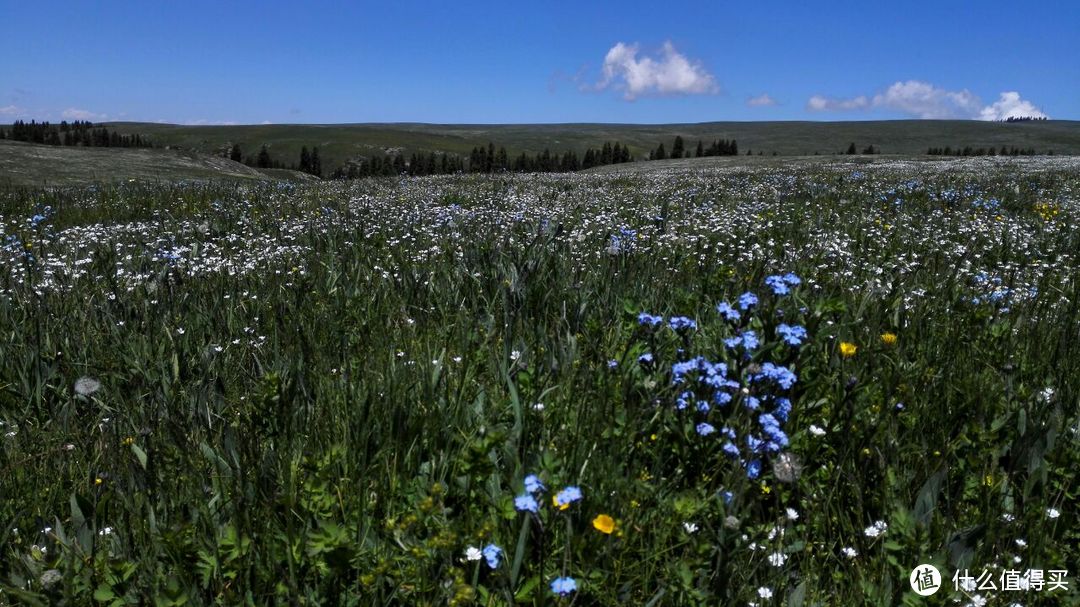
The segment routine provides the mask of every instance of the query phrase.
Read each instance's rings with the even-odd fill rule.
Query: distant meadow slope
[[[1039,155],[1080,155],[1080,121],[1047,121],[1012,123],[912,120],[898,121],[828,122],[727,122],[658,125],[585,124],[497,125],[380,124],[195,126],[149,123],[107,123],[102,126],[121,135],[139,135],[153,142],[154,149],[47,146],[0,140],[0,186],[60,186],[133,179],[172,181],[188,179],[262,180],[267,179],[309,180],[311,176],[289,169],[257,169],[250,165],[264,144],[277,166],[298,166],[302,149],[319,147],[324,177],[351,161],[398,154],[450,154],[467,160],[474,147],[491,145],[506,149],[511,159],[520,154],[538,155],[546,149],[557,155],[571,151],[583,156],[586,149],[598,149],[607,141],[628,147],[635,161],[643,161],[662,143],[670,153],[676,136],[683,137],[687,158],[651,164],[615,165],[594,169],[599,171],[652,170],[674,166],[702,167],[770,164],[801,156],[833,156],[854,146],[860,153],[872,145],[876,155],[855,154],[862,161],[885,156],[938,161],[943,157],[927,155],[928,148],[1032,150]],[[700,140],[706,147],[717,140],[734,140],[738,145],[738,157],[692,158]],[[241,147],[242,163],[227,158],[234,145]]]
[[[511,156],[521,153],[537,154],[546,149],[556,152],[600,147],[605,141],[627,144],[638,161],[663,142],[669,151],[675,136],[682,136],[691,153],[700,139],[707,146],[716,139],[736,139],[741,154],[811,155],[844,152],[853,142],[860,151],[870,145],[884,154],[925,154],[929,147],[1005,147],[1033,148],[1039,153],[1080,154],[1080,121],[1057,121],[1010,123],[961,121],[902,120],[894,121],[822,122],[723,122],[653,125],[613,124],[452,125],[404,123],[384,124],[196,126],[144,123],[110,123],[105,126],[122,134],[138,133],[149,137],[156,145],[178,147],[209,153],[222,153],[235,143],[241,145],[245,158],[257,154],[261,145],[266,144],[274,158],[289,163],[296,163],[302,147],[319,146],[327,174],[350,158],[383,153],[444,152],[467,156],[473,147],[489,143],[506,147]]]
[[[260,170],[221,157],[190,151],[158,149],[69,147],[31,144],[11,141],[0,141],[0,186],[29,186],[36,187],[69,186],[101,182],[125,181],[130,179],[159,181],[206,180],[253,180],[314,178],[293,171],[272,169]]]

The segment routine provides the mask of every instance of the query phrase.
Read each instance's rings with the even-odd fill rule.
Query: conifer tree
[[[682,158],[684,153],[684,144],[683,140],[681,136],[676,136],[673,146],[671,154],[671,158],[676,159]]]
[[[256,166],[259,168],[269,168],[271,165],[271,160],[267,146],[264,144],[261,148],[257,158],[257,162]]]
[[[300,155],[299,167],[299,171],[306,173],[312,173],[311,160],[311,156],[306,146],[303,146]]]

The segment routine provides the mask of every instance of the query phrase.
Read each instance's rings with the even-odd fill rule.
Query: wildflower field
[[[7,190],[0,200],[0,605],[805,605],[1078,605],[1080,463],[1080,160],[1056,157],[851,165],[837,162],[616,174],[456,176],[291,184],[140,183],[45,191]],[[908,584],[912,569],[925,562],[941,570],[942,591],[924,599]]]

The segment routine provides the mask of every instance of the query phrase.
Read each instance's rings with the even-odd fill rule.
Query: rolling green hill
[[[150,137],[156,144],[219,154],[238,142],[245,156],[256,154],[262,144],[267,144],[273,157],[287,164],[296,163],[302,146],[318,146],[327,174],[350,158],[390,152],[447,152],[466,156],[474,146],[492,143],[506,147],[511,156],[524,152],[535,154],[546,148],[560,152],[573,149],[581,153],[588,147],[600,147],[604,141],[627,143],[637,158],[643,158],[662,141],[669,151],[675,135],[684,137],[688,149],[693,150],[698,140],[737,139],[741,154],[747,151],[793,155],[831,154],[843,150],[852,142],[861,150],[869,144],[886,154],[924,154],[929,147],[1006,147],[1033,148],[1039,153],[1080,154],[1080,121],[1006,122],[902,120],[894,121],[822,122],[726,122],[656,125],[604,124],[472,125],[400,124],[193,126],[145,123],[113,123],[106,126],[125,134],[141,133]]]
[[[62,186],[133,179],[174,181],[185,179],[230,179],[253,180],[280,179],[315,179],[310,176],[287,170],[258,170],[226,159],[192,151],[153,149],[75,147],[51,146],[0,140],[0,185],[27,186]]]
[[[506,147],[511,157],[524,152],[534,155],[546,148],[554,152],[598,148],[606,141],[628,144],[636,158],[642,159],[662,141],[669,151],[675,135],[682,135],[691,154],[699,140],[736,139],[744,162],[746,150],[787,158],[817,154],[830,155],[854,143],[860,150],[870,144],[884,154],[925,157],[927,147],[1010,147],[1033,148],[1039,153],[1080,154],[1080,121],[1001,123],[915,120],[907,121],[821,122],[726,122],[661,125],[593,124],[494,125],[376,124],[308,125],[189,126],[152,123],[106,123],[111,132],[147,135],[158,147],[153,149],[57,147],[0,141],[0,185],[62,185],[126,179],[311,179],[308,175],[286,170],[258,170],[220,157],[236,142],[246,156],[256,154],[263,143],[269,147],[273,158],[285,164],[297,163],[301,147],[319,146],[326,175],[349,159],[387,153],[442,152],[467,156],[473,147],[490,143]],[[727,156],[727,163],[741,161]]]

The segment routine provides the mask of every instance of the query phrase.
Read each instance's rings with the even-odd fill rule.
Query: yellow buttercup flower
[[[843,357],[848,358],[853,357],[856,353],[857,347],[854,343],[848,342],[841,342],[840,347],[840,352]]]
[[[613,518],[606,514],[599,514],[592,522],[594,528],[599,531],[605,534],[611,534],[615,528],[615,522]]]
[[[897,340],[897,334],[890,332],[886,332],[881,334],[880,338],[884,345],[888,346],[892,346],[896,344]]]
[[[569,509],[569,502],[565,503],[560,503],[557,495],[552,495],[552,500],[553,506],[560,510],[560,511]]]

